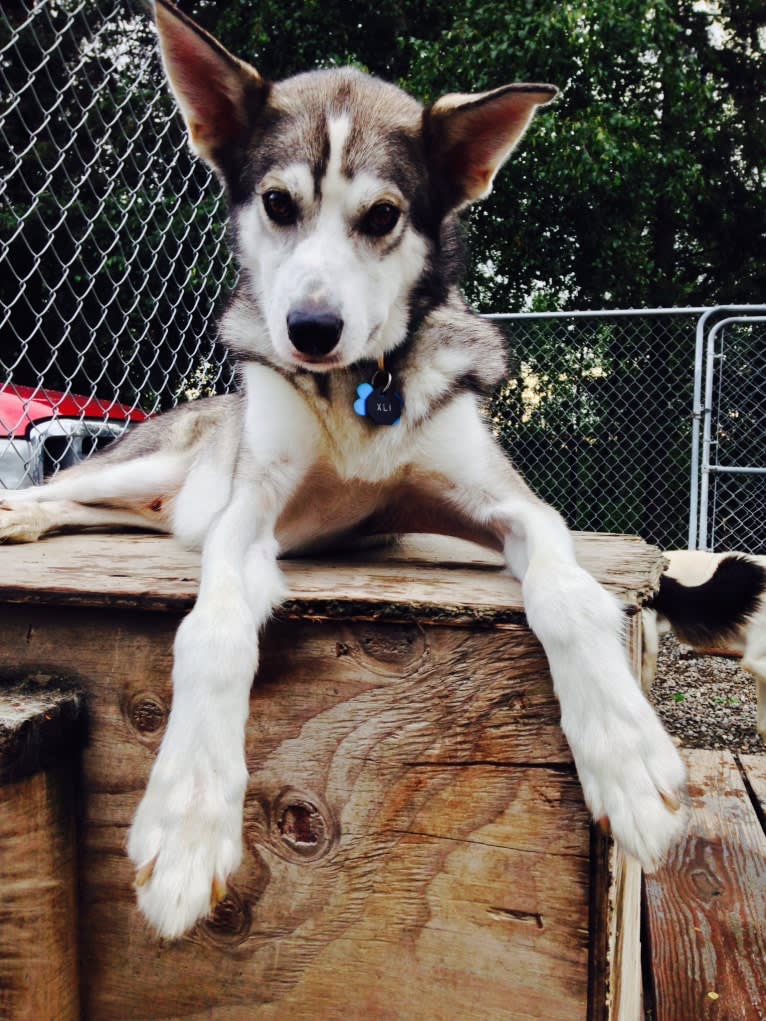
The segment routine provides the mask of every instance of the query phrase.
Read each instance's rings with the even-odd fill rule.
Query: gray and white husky
[[[534,495],[507,461],[482,414],[483,398],[504,376],[504,339],[465,307],[456,287],[456,212],[490,192],[494,176],[524,132],[538,106],[548,103],[557,91],[550,85],[512,84],[479,95],[449,94],[426,108],[397,88],[351,69],[315,71],[273,84],[168,3],[158,0],[155,11],[165,69],[196,152],[213,167],[226,186],[242,278],[222,323],[222,335],[239,361],[242,394],[198,402],[147,422],[104,454],[39,488],[6,494],[0,513],[0,538],[24,542],[63,528],[139,525],[169,532],[202,550],[202,577],[196,605],[180,626],[175,642],[172,713],[128,842],[141,910],[162,936],[176,938],[211,910],[240,861],[243,802],[247,777],[243,745],[251,684],[258,665],[258,632],[283,594],[278,555],[349,537],[381,532],[430,531],[463,536],[503,552],[510,572],[522,582],[528,622],[546,651],[566,733],[590,811],[645,868],[654,868],[681,831],[685,767],[631,673],[621,640],[621,607],[575,560],[571,538],[560,516]]]

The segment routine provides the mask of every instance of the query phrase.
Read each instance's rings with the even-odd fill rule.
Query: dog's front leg
[[[587,804],[596,819],[609,826],[619,843],[649,871],[658,864],[683,828],[683,813],[679,811],[685,784],[685,769],[679,755],[631,673],[622,638],[623,615],[618,601],[577,564],[570,534],[559,515],[535,496],[510,466],[481,422],[464,407],[451,413],[448,435],[460,441],[444,442],[437,422],[424,449],[430,479],[436,468],[443,479],[441,497],[502,544],[509,569],[521,582],[528,622],[545,649],[561,711],[561,724],[571,748]]]
[[[610,829],[626,851],[638,858],[648,872],[658,865],[682,828],[681,799],[685,783],[685,769],[677,751],[631,673],[623,642],[623,613],[618,601],[576,563],[568,532],[558,515],[542,504],[509,496],[488,510],[488,522],[504,540],[507,563],[521,581],[528,622],[545,649],[561,711],[561,724],[573,754],[585,799],[595,818]]]
[[[183,934],[224,895],[227,878],[240,864],[243,802],[247,776],[243,746],[250,691],[258,660],[258,632],[282,593],[274,529],[281,513],[313,460],[316,424],[292,387],[267,370],[254,365],[245,375],[257,396],[248,400],[243,432],[229,501],[211,526],[203,546],[200,591],[194,608],[180,625],[174,648],[172,709],[161,747],[129,836],[128,852],[137,868],[136,882],[141,910],[161,935],[171,938]]]
[[[282,594],[272,520],[264,519],[257,486],[240,482],[208,536],[203,550],[202,577],[197,603],[178,629],[174,645],[173,700],[169,721],[150,779],[129,834],[128,852],[137,869],[136,884],[140,908],[159,934],[170,939],[178,936],[211,910],[225,892],[227,878],[240,864],[243,801],[247,778],[243,746],[250,691],[258,660],[258,629]]]

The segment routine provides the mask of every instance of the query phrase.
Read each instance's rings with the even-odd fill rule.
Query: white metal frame
[[[712,455],[714,444],[712,432],[712,418],[714,407],[714,387],[716,364],[721,359],[721,352],[716,350],[716,343],[728,325],[736,324],[766,323],[766,310],[766,306],[747,305],[743,306],[723,306],[711,309],[702,316],[697,326],[695,357],[694,423],[693,434],[690,500],[689,549],[713,550],[709,538],[709,499],[711,475],[720,474],[766,475],[766,466],[720,465]],[[716,314],[725,316],[708,328],[710,321]],[[704,403],[702,398],[704,374]],[[740,313],[735,315],[726,315],[731,312]],[[700,444],[700,426],[702,435]]]

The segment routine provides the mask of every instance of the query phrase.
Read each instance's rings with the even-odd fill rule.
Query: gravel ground
[[[661,638],[656,679],[652,688],[650,697],[668,731],[679,739],[682,746],[691,748],[727,749],[749,753],[766,753],[766,746],[757,733],[755,727],[756,692],[754,679],[740,668],[738,658],[701,655],[679,644],[671,634]]]

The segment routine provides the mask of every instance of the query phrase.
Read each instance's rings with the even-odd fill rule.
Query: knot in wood
[[[385,628],[371,628],[361,636],[360,644],[365,654],[383,663],[405,663],[420,657],[423,652],[423,647],[422,637],[416,628],[412,627],[392,625]]]
[[[335,836],[335,828],[327,810],[317,804],[314,798],[310,798],[300,794],[293,790],[287,790],[278,797],[273,807],[272,816],[274,831],[273,836],[289,854],[292,859],[302,861],[315,860],[325,855],[334,842]]]
[[[160,730],[165,724],[168,714],[166,706],[154,696],[142,694],[134,697],[131,701],[128,710],[128,719],[135,730],[142,734],[153,734]]]
[[[298,849],[306,848],[312,853],[324,837],[325,828],[323,819],[316,809],[306,804],[292,804],[285,807],[278,821],[278,827],[283,840],[292,847]]]
[[[252,925],[252,913],[250,904],[235,891],[230,889],[225,896],[216,906],[211,915],[199,925],[199,934],[204,942],[218,946],[229,946],[241,944],[247,937]]]

